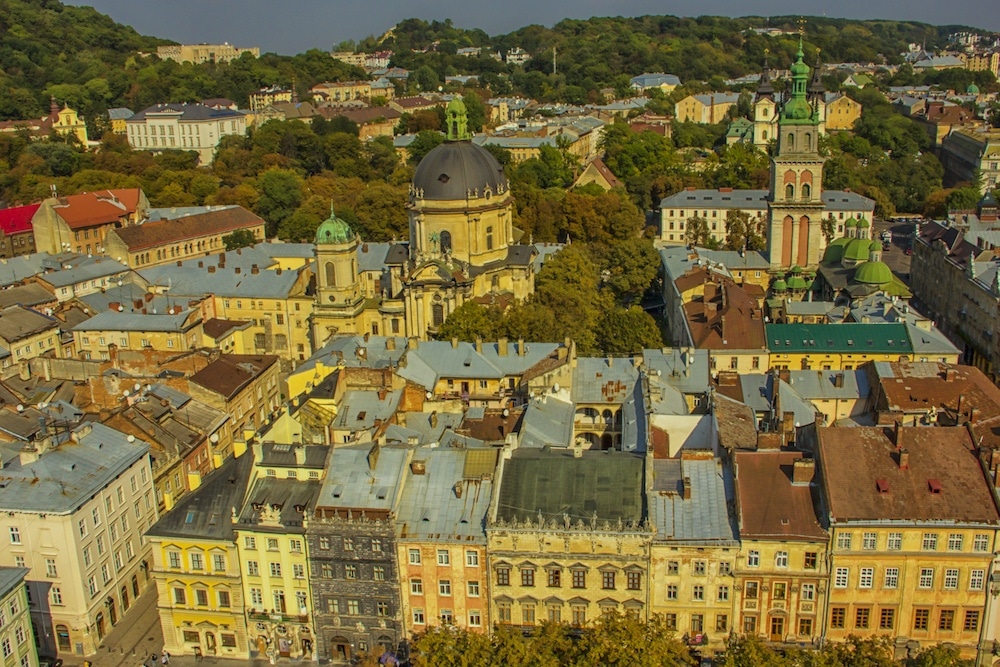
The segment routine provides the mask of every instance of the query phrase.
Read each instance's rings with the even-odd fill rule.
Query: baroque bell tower
[[[809,102],[807,89],[810,69],[803,61],[802,41],[801,36],[796,61],[791,67],[792,81],[790,94],[784,103],[777,124],[777,148],[771,159],[768,234],[768,250],[772,269],[787,269],[793,266],[816,266],[822,257],[825,241],[822,232],[822,219],[825,208],[822,196],[822,182],[824,158],[820,156],[818,146],[820,111],[815,103]]]

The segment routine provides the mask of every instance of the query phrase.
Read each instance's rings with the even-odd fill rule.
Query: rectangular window
[[[412,578],[410,582],[411,595],[423,595],[423,591],[422,580],[418,578]]]
[[[481,627],[482,623],[481,618],[481,614],[479,610],[470,610],[468,614],[468,623],[470,627]]]
[[[50,596],[52,604],[56,606],[61,606],[63,603],[63,601],[60,587],[52,587],[50,590]]]
[[[251,588],[250,591],[251,602],[254,609],[263,609],[263,591],[259,588]]]
[[[700,585],[694,585],[692,591],[692,599],[695,601],[704,601],[704,586]]]
[[[812,632],[813,624],[813,620],[810,618],[799,618],[798,633],[801,636],[811,636]]]
[[[872,588],[873,582],[874,568],[870,567],[862,567],[859,572],[859,581],[858,586],[862,589],[868,589]]]
[[[213,554],[213,570],[217,572],[221,572],[226,570],[226,559],[224,555],[218,554]]]
[[[201,589],[195,589],[196,597],[196,604],[199,606],[208,606],[208,594],[207,590]]]
[[[20,529],[13,526],[9,528],[10,540],[11,544],[16,544],[18,545],[22,543],[21,540]]]
[[[877,542],[877,534],[874,532],[864,532],[862,539],[862,550],[875,550]]]
[[[277,538],[267,538],[267,549],[270,551],[277,551],[279,548],[279,544]]]
[[[702,633],[704,629],[704,618],[703,614],[692,614],[691,621],[691,632],[696,634],[698,633]]]
[[[446,566],[450,565],[450,556],[448,550],[437,550],[437,564],[440,566]]]
[[[602,589],[607,590],[615,590],[615,572],[611,571],[602,572]]]
[[[373,567],[373,579],[376,581],[385,581],[385,567],[383,566],[377,565]]]
[[[525,625],[533,625],[535,622],[535,605],[526,603],[521,605],[522,617],[522,623]]]
[[[757,599],[759,594],[759,582],[755,581],[746,581],[744,589],[744,597],[748,599]]]
[[[803,583],[801,586],[801,599],[805,601],[811,601],[815,600],[815,596],[816,586],[814,583]]]
[[[804,569],[816,569],[818,560],[817,552],[806,552],[804,555]]]
[[[467,595],[470,597],[480,597],[480,585],[479,581],[467,581]]]
[[[884,572],[884,577],[883,588],[888,589],[896,589],[898,585],[899,571],[899,567],[887,567]]]
[[[860,607],[855,610],[856,617],[855,618],[855,628],[862,629],[866,629],[869,627],[870,619],[870,609],[866,607]]]
[[[694,575],[699,576],[705,576],[707,572],[707,565],[706,561],[700,560],[696,560],[693,564],[693,571]]]
[[[296,563],[292,565],[293,571],[293,577],[297,579],[305,579],[304,572],[304,565]]]
[[[360,614],[360,605],[359,600],[354,599],[352,600],[348,600],[348,607],[347,614],[356,616]]]
[[[967,610],[965,613],[963,625],[963,631],[970,632],[978,631],[980,611],[976,610]]]
[[[424,612],[423,608],[416,608],[412,610],[412,621],[414,625],[422,625],[425,623]]]
[[[772,597],[777,600],[782,600],[786,599],[787,584],[783,582],[777,582],[773,584],[772,593]]]
[[[837,549],[846,550],[850,550],[852,542],[852,533],[838,533],[837,540]]]
[[[184,605],[186,602],[186,598],[185,589],[177,587],[173,589],[174,597],[174,603],[178,605]]]
[[[944,572],[943,588],[947,590],[955,590],[958,588],[959,570],[954,568],[947,568]]]
[[[676,561],[669,561],[667,564],[667,575],[677,575],[679,571],[679,563]]]
[[[846,622],[846,607],[831,607],[831,614],[830,627],[836,629],[844,629]]]
[[[521,580],[521,585],[525,587],[531,587],[535,586],[534,579],[535,570],[532,568],[523,568],[520,570]]]
[[[56,560],[53,558],[45,558],[46,568],[46,576],[51,577],[58,577],[57,569]]]
[[[498,567],[496,572],[497,576],[497,584],[502,586],[506,586],[510,585],[510,568],[506,567]]]
[[[471,567],[479,567],[479,553],[476,551],[466,551],[466,566]]]
[[[940,610],[939,621],[939,630],[948,631],[953,630],[954,624],[954,617],[955,613],[954,610],[946,610]]]
[[[962,551],[964,544],[964,536],[961,534],[956,534],[952,533],[954,534],[949,534],[948,543],[948,547],[947,547],[949,551]]]
[[[409,563],[412,565],[421,565],[421,554],[419,549],[408,549],[408,555]]]
[[[321,549],[328,550],[330,547],[330,542],[329,537],[319,537],[319,548]]]
[[[849,576],[849,569],[846,567],[835,567],[834,587],[841,589],[847,588]]]
[[[269,565],[270,576],[275,577],[281,577],[281,564],[276,562],[271,562]]]
[[[357,568],[354,564],[345,565],[345,579],[357,579]]]
[[[788,551],[777,551],[775,557],[775,566],[781,568],[787,568],[788,564]]]
[[[919,608],[914,610],[914,630],[919,631],[926,631],[929,627],[930,609],[926,608]]]
[[[937,543],[938,537],[936,533],[924,533],[922,540],[922,544],[921,549],[927,551],[933,551],[937,550]]]
[[[989,550],[989,538],[988,534],[975,534],[973,542],[973,550],[977,552],[985,552]]]
[[[744,617],[743,622],[743,632],[746,634],[752,634],[756,632],[757,626],[757,617],[749,615]]]
[[[969,589],[973,591],[979,591],[983,590],[984,582],[984,577],[985,571],[982,569],[974,569],[970,571]]]
[[[897,532],[893,532],[888,534],[887,541],[887,550],[902,550],[902,533]]]
[[[895,609],[889,608],[882,608],[880,611],[879,628],[885,630],[890,630],[894,628],[895,614]]]
[[[747,558],[747,566],[755,568],[759,567],[760,561],[760,556],[759,551],[755,550],[749,550]]]
[[[561,570],[552,568],[547,570],[547,585],[550,587],[561,587]]]
[[[630,571],[626,573],[627,590],[641,590],[641,573],[636,571]]]
[[[666,600],[678,600],[678,586],[673,584],[668,584],[666,590]]]
[[[230,595],[229,591],[220,590],[217,592],[218,606],[221,608],[229,608],[231,604]]]
[[[715,625],[716,632],[724,633],[728,632],[728,614],[718,614],[716,617],[716,627]]]
[[[498,622],[503,623],[510,623],[512,618],[510,603],[501,603],[503,602],[497,604],[497,610]]]
[[[200,570],[204,569],[204,559],[203,554],[197,553],[190,553],[191,568],[194,570]]]
[[[934,572],[933,568],[920,568],[918,587],[922,589],[929,589],[933,587]]]
[[[255,537],[247,536],[244,540],[245,548],[250,549],[256,549],[256,541]]]
[[[259,576],[259,565],[257,561],[253,560],[247,560],[247,570],[249,576]]]

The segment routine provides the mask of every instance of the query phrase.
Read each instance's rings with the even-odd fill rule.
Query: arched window
[[[327,286],[336,286],[336,276],[334,263],[327,261],[324,268],[325,272],[325,280]]]
[[[486,228],[486,242],[487,250],[491,250],[494,248],[493,229],[492,225]]]
[[[789,133],[787,136],[787,148],[792,151],[795,147],[795,138],[793,133]]]
[[[434,304],[432,307],[432,322],[434,327],[438,327],[442,325],[444,321],[444,306],[441,304]]]
[[[449,231],[442,231],[440,234],[440,249],[442,253],[446,252],[450,252],[452,248],[452,240],[451,235]]]
[[[71,647],[70,638],[70,634],[68,626],[61,624],[56,626],[57,643],[59,650],[69,650]]]
[[[806,133],[804,139],[804,150],[807,151],[811,150],[811,142],[812,138],[811,133]]]
[[[762,133],[762,138],[764,141],[768,141],[768,134],[767,130],[763,130]]]
[[[794,199],[794,192],[795,188],[793,184],[790,183],[786,185],[786,200],[790,200]]]
[[[802,189],[802,199],[806,200],[810,199],[811,192],[811,188],[809,184],[803,184]]]

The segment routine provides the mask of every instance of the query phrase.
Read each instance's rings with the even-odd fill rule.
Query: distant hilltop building
[[[220,62],[227,63],[240,57],[245,53],[249,53],[258,59],[260,52],[259,47],[236,47],[228,43],[218,44],[174,45],[157,47],[157,55],[160,59],[199,64],[210,62]]]
[[[223,136],[233,134],[242,136],[246,134],[246,116],[241,112],[226,108],[214,109],[202,104],[157,104],[137,113],[126,121],[127,135],[130,146],[134,149],[158,152],[168,149],[197,151],[201,165],[211,164],[216,147]]]

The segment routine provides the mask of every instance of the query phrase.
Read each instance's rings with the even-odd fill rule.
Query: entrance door
[[[113,627],[117,622],[117,611],[115,601],[110,595],[107,599],[107,604],[109,612],[110,622]]]
[[[771,618],[770,625],[770,641],[783,641],[784,637],[784,618],[775,616]]]
[[[60,624],[56,626],[57,644],[59,649],[67,651],[71,649],[70,635],[68,626]]]
[[[96,628],[99,640],[103,638],[106,632],[105,623],[105,618],[103,612],[97,614],[96,621]]]
[[[130,603],[129,599],[128,590],[127,586],[122,586],[120,591],[121,595],[123,611],[128,611]]]
[[[339,637],[332,640],[332,656],[334,660],[346,662],[351,659],[351,647],[349,642],[345,638]]]
[[[131,578],[131,582],[133,594],[135,598],[139,598],[139,587],[138,580],[137,576],[133,574]]]
[[[213,632],[206,632],[205,636],[207,651],[209,654],[214,655],[216,652],[216,638]]]

